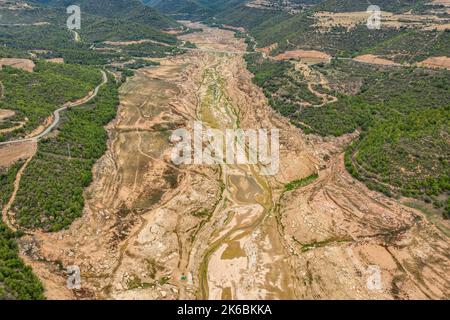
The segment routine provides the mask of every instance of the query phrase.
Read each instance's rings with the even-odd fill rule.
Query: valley
[[[203,31],[180,37],[196,44],[200,50],[174,57],[159,59],[160,66],[141,69],[121,87],[118,117],[106,127],[109,134],[108,150],[95,166],[93,182],[84,193],[86,201],[83,215],[66,230],[53,233],[32,232],[20,239],[21,255],[43,282],[46,296],[51,299],[334,299],[390,299],[445,298],[449,289],[449,281],[442,276],[449,272],[448,243],[444,235],[419,212],[367,188],[345,172],[343,152],[354,136],[348,135],[332,139],[305,135],[269,107],[261,90],[252,83],[252,75],[246,70],[243,56],[233,52],[245,51],[245,43],[235,38],[232,32],[201,25]],[[262,176],[255,165],[175,166],[170,161],[170,132],[177,128],[190,127],[196,119],[211,127],[280,128],[281,170],[276,176]],[[65,268],[71,265],[81,266],[82,287],[78,290],[67,290]],[[366,284],[373,264],[380,268],[382,287],[372,290]],[[286,188],[286,184],[315,174],[319,177],[297,188]]]
[[[66,0],[0,0],[0,261],[0,300],[358,300],[448,300],[450,296],[450,219],[450,39],[449,0],[376,0],[381,10],[381,28],[368,28],[367,0],[79,0],[83,26],[76,31],[67,29]]]

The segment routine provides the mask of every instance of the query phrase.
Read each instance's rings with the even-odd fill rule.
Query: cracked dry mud
[[[271,110],[262,92],[253,84],[242,55],[220,53],[216,51],[245,52],[244,42],[235,38],[232,32],[201,26],[204,32],[182,36],[204,51],[191,51],[183,55],[161,60],[161,66],[139,70],[121,89],[121,102],[117,119],[108,126],[110,148],[94,168],[94,183],[85,191],[86,204],[84,214],[68,230],[52,234],[35,233],[21,238],[22,255],[45,284],[47,298],[89,299],[254,299],[399,298],[449,298],[449,240],[419,213],[368,189],[348,175],[343,166],[343,149],[355,136],[327,139],[305,135]],[[280,172],[274,177],[261,175],[257,166],[218,165],[214,166],[174,166],[170,160],[172,146],[169,139],[173,129],[188,127],[197,119],[214,128],[280,128]],[[67,290],[65,269],[72,264],[81,268],[82,289]],[[314,183],[291,192],[284,192],[284,184],[317,172],[321,175]],[[367,283],[371,266],[378,266],[381,272],[381,289],[369,290]]]

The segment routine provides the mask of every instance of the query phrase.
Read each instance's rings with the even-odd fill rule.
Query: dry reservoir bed
[[[86,203],[84,213],[68,230],[52,234],[36,233],[21,239],[22,254],[44,283],[48,298],[110,299],[265,299],[388,298],[449,298],[449,240],[417,212],[379,194],[370,191],[350,177],[343,168],[342,152],[353,136],[333,140],[305,135],[271,110],[262,92],[252,82],[240,52],[245,50],[244,42],[235,38],[232,32],[202,26],[203,32],[182,36],[203,50],[163,60],[161,66],[139,70],[121,89],[121,103],[117,119],[108,126],[110,148],[94,167],[94,182],[85,192]],[[281,156],[280,172],[274,177],[260,175],[256,165],[174,166],[170,160],[172,145],[169,138],[175,128],[190,128],[196,119],[214,128],[240,127],[244,129],[280,128]],[[66,289],[66,267],[78,265],[81,271],[81,290]],[[286,183],[317,173],[320,177],[310,185],[291,192],[283,192]],[[368,277],[373,275],[373,267],[380,271],[381,287],[368,287]]]

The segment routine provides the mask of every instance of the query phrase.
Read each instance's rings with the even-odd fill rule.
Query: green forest
[[[14,300],[18,299],[23,300],[40,300],[45,299],[43,287],[39,280],[33,273],[31,268],[25,265],[19,256],[16,239],[20,236],[10,230],[0,221],[0,300]]]
[[[98,85],[101,81],[101,74],[98,69],[74,65],[49,63],[38,60],[33,73],[10,67],[5,67],[0,70],[0,79],[5,89],[4,97],[0,101],[0,108],[9,109],[16,111],[16,115],[10,118],[1,125],[14,127],[14,122],[23,122],[24,126],[19,129],[7,134],[0,135],[0,141],[14,137],[22,137],[34,130],[40,125],[58,108],[68,101],[74,101],[84,97]]]
[[[13,232],[0,220],[0,300],[16,300],[14,299],[31,300],[44,299],[44,291],[42,285],[38,279],[33,273],[30,267],[27,267],[20,258],[16,240],[22,234]],[[9,199],[12,193],[14,180],[18,171],[23,164],[23,161],[19,161],[8,168],[0,168],[0,208],[2,208]]]
[[[77,218],[81,216],[84,205],[83,190],[92,182],[92,168],[94,164],[106,151],[107,132],[103,127],[115,117],[118,104],[118,98],[117,85],[110,79],[109,83],[100,89],[97,97],[90,102],[82,106],[70,109],[64,113],[56,135],[40,142],[37,153],[27,168],[22,178],[21,185],[13,206],[16,216],[17,223],[24,228],[40,228],[46,231],[56,231],[66,228]]]
[[[270,105],[282,115],[288,117],[294,114],[300,109],[302,103],[320,104],[321,100],[308,89],[307,83],[299,72],[296,72],[294,67],[290,62],[284,61],[271,61],[262,58],[261,53],[252,53],[245,56],[248,68],[254,75],[253,81],[263,89],[264,93],[269,100]]]
[[[271,61],[263,59],[259,53],[248,54],[246,58],[248,69],[254,73],[254,82],[262,88],[271,106],[294,124],[302,128],[305,133],[326,136],[339,136],[359,130],[360,138],[347,149],[346,166],[351,174],[367,184],[369,188],[382,192],[389,196],[404,196],[417,198],[441,208],[445,218],[449,216],[448,194],[450,190],[450,143],[448,138],[450,134],[450,71],[397,67],[385,68],[348,61],[333,60],[329,65],[315,65],[315,69],[325,75],[331,84],[346,85],[350,87],[362,83],[356,94],[349,94],[340,89],[328,93],[337,97],[339,101],[317,108],[295,104],[300,98],[316,105],[315,99],[311,99],[312,92],[304,94],[309,89],[300,84],[293,88],[295,81],[284,82],[284,78],[292,78],[293,65],[288,62]]]
[[[143,39],[149,39],[171,45],[179,44],[176,37],[162,31],[163,28],[179,28],[180,26],[177,22],[136,0],[114,0],[96,1],[84,0],[78,1],[82,11],[82,28],[78,32],[80,36],[80,41],[75,41],[75,34],[66,28],[66,22],[67,18],[66,7],[73,2],[62,0],[34,0],[31,8],[24,10],[9,10],[0,8],[0,14],[2,21],[0,28],[0,57],[15,57],[30,58],[30,53],[39,58],[63,58],[65,62],[70,64],[103,65],[129,58],[129,56],[123,56],[120,52],[95,50],[95,46],[104,41],[123,41]]]

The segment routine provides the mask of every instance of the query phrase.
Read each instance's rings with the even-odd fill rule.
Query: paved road
[[[65,104],[60,108],[54,111],[53,116],[54,114],[54,119],[51,125],[46,128],[43,132],[36,136],[29,138],[0,142],[0,146],[5,145],[34,141],[37,142],[43,138],[47,135],[59,124],[60,120],[60,113],[65,110],[69,108],[85,104],[91,100],[96,97],[101,86],[107,83],[107,76],[105,72],[101,70],[103,79],[101,84],[95,88],[93,93],[79,101],[75,102],[69,102]]]

